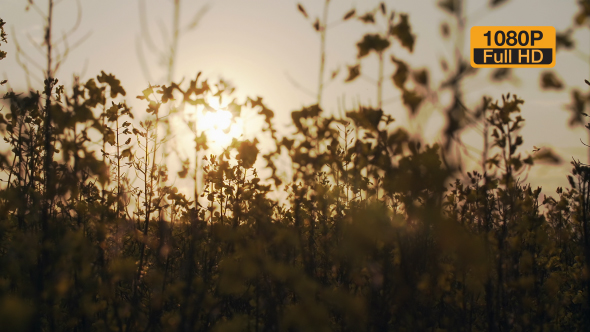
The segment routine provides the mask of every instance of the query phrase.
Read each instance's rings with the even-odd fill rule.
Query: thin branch
[[[162,43],[166,45],[170,44],[169,35],[169,34],[162,20],[157,20],[159,31],[161,35],[162,41]],[[168,47],[164,47],[164,49],[168,50],[170,46],[166,46]]]
[[[391,97],[387,99],[383,100],[383,105],[387,105],[397,101],[401,100],[401,95],[395,97]]]
[[[35,79],[40,82],[42,82],[42,81],[38,76],[31,74],[26,63],[22,61],[21,56],[25,55],[21,48],[20,47],[16,38],[15,39],[14,27],[12,30],[13,38],[14,42],[15,41],[16,50],[16,54],[15,59],[18,65],[22,68],[25,73],[25,77],[27,85],[27,89],[30,90],[32,89],[31,81],[30,79],[32,75],[34,79]],[[42,70],[43,72],[43,70],[39,65],[34,62],[32,63]]]
[[[315,93],[314,93],[306,88],[300,84],[293,78],[290,76],[288,72],[285,72],[284,74],[292,85],[301,91],[312,97],[316,96]]]
[[[149,49],[153,52],[159,52],[158,48],[155,44],[151,38],[149,30],[149,26],[147,23],[147,18],[145,0],[141,0],[137,3],[139,3],[139,8],[140,24],[141,28],[142,36],[146,43]]]
[[[330,0],[324,0],[324,4],[322,21],[320,23],[320,35],[321,39],[320,46],[320,63],[318,83],[317,104],[321,105],[323,93],[324,85],[324,80],[326,56],[326,29],[328,12]]]
[[[16,48],[17,58],[19,53],[21,55],[34,66],[42,71],[45,69],[32,58],[21,48],[15,33],[14,31],[14,27],[12,27],[12,31],[14,43]]]
[[[377,80],[376,80],[373,78],[363,74],[360,74],[359,77],[373,84],[377,84]]]
[[[26,31],[25,35],[29,41],[35,48],[40,54],[40,55],[44,56],[45,55],[42,47],[39,43],[35,42],[31,35],[27,32]]]
[[[184,27],[182,33],[186,33],[193,29],[197,27],[200,22],[200,21],[205,14],[209,11],[210,7],[208,3],[204,5],[194,14],[193,18],[189,24]]]
[[[93,31],[89,31],[81,38],[70,47],[68,46],[67,42],[67,38],[64,34],[63,42],[65,45],[65,49],[64,53],[60,54],[58,52],[56,63],[54,70],[54,72],[58,72],[57,71],[60,66],[67,58],[70,52],[75,49],[85,41],[89,38]]]
[[[168,62],[168,70],[167,83],[172,82],[174,75],[175,63],[178,46],[178,42],[180,33],[180,0],[174,0],[174,5],[173,22],[172,20],[173,27],[173,31]]]
[[[62,39],[60,39],[54,42],[54,44],[58,44],[63,42],[67,37],[71,35],[76,31],[77,31],[81,23],[82,17],[82,8],[79,0],[76,0],[77,10],[77,16],[76,21],[71,29],[65,33],[63,33],[63,35]]]
[[[37,6],[35,2],[29,2],[29,6],[28,4],[27,9],[31,7],[36,11],[36,13],[40,15],[40,17],[44,19],[45,20],[47,20],[47,15]]]
[[[151,77],[149,68],[145,59],[141,41],[141,37],[137,36],[135,46],[136,44],[136,50],[138,57],[140,66],[142,70],[142,73],[147,81],[153,81]]]
[[[585,62],[588,62],[588,60],[590,57],[590,55],[587,54],[583,52],[576,48],[575,50],[574,48],[574,55],[575,55]]]

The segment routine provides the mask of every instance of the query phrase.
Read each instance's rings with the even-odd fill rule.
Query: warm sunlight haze
[[[21,332],[333,332],[456,331],[460,332],[587,331],[590,324],[590,0],[85,0],[0,0],[0,331]]]
[[[203,132],[206,134],[208,142],[212,143],[211,146],[220,153],[219,148],[225,148],[231,143],[232,139],[241,137],[243,133],[243,122],[241,118],[233,118],[232,113],[227,110],[225,106],[219,104],[218,98],[209,98],[207,107],[203,105],[193,106],[186,106],[184,110],[184,120],[196,127],[197,134]]]

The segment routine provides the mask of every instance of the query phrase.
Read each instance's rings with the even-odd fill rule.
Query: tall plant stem
[[[174,4],[173,21],[172,20],[173,28],[172,39],[170,47],[170,54],[168,60],[168,68],[167,85],[171,82],[174,76],[175,62],[176,54],[178,46],[178,42],[180,31],[180,0],[174,0]]]
[[[45,107],[44,136],[44,146],[45,152],[44,167],[45,189],[45,198],[42,213],[42,227],[44,236],[45,238],[48,226],[49,202],[52,192],[50,189],[52,180],[50,171],[52,159],[51,138],[51,123],[52,119],[51,114],[51,96],[53,85],[52,58],[52,40],[51,36],[53,3],[53,0],[49,0],[48,6],[47,23],[45,34],[45,40],[47,56],[47,63],[45,89],[46,100]]]
[[[318,86],[317,105],[321,106],[324,84],[325,61],[326,37],[327,20],[328,10],[330,0],[325,0],[322,21],[320,24],[320,36],[321,40],[320,47],[320,62],[319,77]]]
[[[379,69],[377,85],[377,105],[378,109],[382,109],[382,99],[383,101],[382,94],[383,90],[384,72],[384,65],[383,52],[379,52]]]

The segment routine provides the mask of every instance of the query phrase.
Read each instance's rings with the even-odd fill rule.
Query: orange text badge
[[[556,43],[556,35],[555,28],[550,26],[475,26],[471,28],[470,38],[471,44],[471,65],[475,68],[544,68],[555,66]]]

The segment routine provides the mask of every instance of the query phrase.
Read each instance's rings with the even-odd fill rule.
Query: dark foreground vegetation
[[[9,148],[0,158],[3,174],[0,199],[0,330],[14,331],[584,331],[590,324],[590,167],[574,161],[568,189],[559,188],[552,198],[520,181],[535,161],[555,158],[543,150],[528,153],[518,150],[524,139],[517,134],[524,121],[519,115],[522,100],[514,95],[501,96],[497,102],[484,98],[478,113],[490,135],[488,156],[483,162],[487,171],[461,172],[449,152],[460,127],[456,104],[442,144],[429,146],[394,125],[381,109],[361,106],[347,112],[345,119],[326,116],[317,104],[292,113],[293,135],[279,137],[273,125],[273,112],[258,98],[228,106],[237,117],[243,108],[253,108],[265,120],[266,152],[257,140],[236,140],[218,156],[207,154],[207,137],[198,133],[194,138],[198,153],[195,162],[185,161],[181,172],[169,174],[163,154],[167,138],[155,129],[168,127],[167,115],[184,104],[203,105],[211,98],[228,98],[232,91],[223,83],[211,84],[199,77],[189,83],[150,87],[141,94],[146,110],[131,110],[120,98],[127,93],[114,76],[102,73],[95,78],[75,84],[69,92],[48,74],[42,93],[5,93],[6,106],[0,115],[2,134]],[[409,76],[407,69],[393,77],[412,113],[420,102],[417,93],[406,89],[404,83]],[[387,46],[373,35],[358,46],[381,56]],[[194,194],[182,193],[173,185],[177,178],[194,185]],[[290,160],[292,178],[280,177],[280,161]],[[406,34],[398,31],[397,38],[411,48]],[[255,169],[256,160],[267,162],[265,169]],[[424,82],[418,71],[414,80]]]

